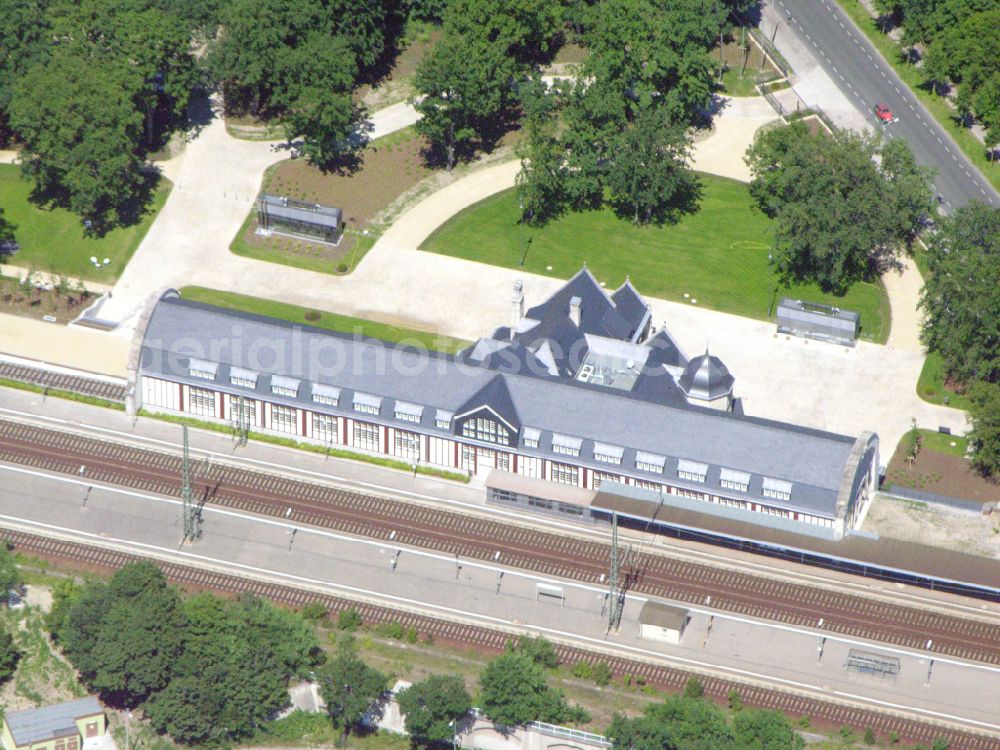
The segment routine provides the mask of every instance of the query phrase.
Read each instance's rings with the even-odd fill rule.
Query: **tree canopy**
[[[113,704],[133,707],[141,705],[152,726],[182,743],[224,743],[248,734],[287,703],[287,683],[291,677],[304,674],[323,659],[313,629],[294,613],[277,608],[253,596],[230,602],[209,594],[200,594],[181,601],[175,591],[167,586],[161,571],[149,562],[127,564],[108,583],[98,582],[82,587],[69,583],[59,585],[54,592],[54,605],[45,622],[63,646],[64,652],[86,681]]]
[[[232,0],[223,13],[221,38],[211,51],[208,64],[224,90],[227,110],[233,113],[246,112],[281,122],[288,140],[302,138],[301,152],[321,168],[331,168],[361,144],[352,135],[363,128],[364,112],[352,102],[352,91],[364,73],[379,62],[399,22],[397,3],[369,3],[362,0],[307,0],[292,5],[282,0]]]
[[[317,671],[317,677],[328,714],[336,727],[340,728],[344,736],[361,724],[367,712],[374,707],[376,701],[386,689],[388,680],[387,676],[365,664],[357,655],[349,641],[342,641],[337,654]]]
[[[569,719],[574,712],[566,702],[561,692],[552,688],[547,684],[545,668],[526,653],[514,651],[503,654],[487,664],[480,676],[480,701],[482,709],[490,719],[500,725],[511,726],[537,721],[559,723]]]
[[[949,376],[961,384],[979,381],[1000,382],[1000,210],[978,203],[972,203],[941,219],[936,230],[928,239],[928,274],[920,303],[926,314],[921,337],[929,350],[940,353]]]
[[[456,675],[432,675],[422,681],[415,683],[397,695],[400,710],[405,716],[405,725],[412,743],[418,747],[443,749],[451,746],[454,736],[456,723],[467,715],[472,707],[472,701],[461,677]]]
[[[704,698],[677,695],[668,697],[661,703],[648,705],[641,716],[629,718],[616,714],[607,732],[615,750],[797,750],[803,747],[803,741],[791,728],[786,717],[776,711],[736,710],[731,722],[722,710]]]
[[[67,656],[81,674],[85,682],[114,704],[134,708],[169,682],[175,662],[182,653],[184,617],[176,591],[168,587],[161,571],[149,561],[126,565],[108,583],[96,582],[87,586],[73,604],[58,635]]]
[[[0,122],[24,143],[23,171],[37,181],[36,200],[63,206],[80,215],[94,233],[137,221],[151,193],[150,179],[140,172],[145,155],[156,148],[171,131],[185,125],[189,96],[199,79],[191,49],[191,24],[164,6],[144,0],[36,0],[32,2],[2,1],[0,16]]]
[[[0,605],[5,606],[12,592],[22,585],[23,579],[12,554],[8,546],[0,540]]]
[[[856,281],[871,280],[896,264],[896,252],[910,243],[932,211],[929,170],[918,166],[905,144],[899,140],[883,146],[875,136],[839,130],[830,136],[822,133],[812,134],[802,123],[795,123],[788,127],[760,132],[745,157],[754,177],[749,188],[759,208],[777,221],[773,259],[783,283],[817,282],[824,291],[843,293]]]

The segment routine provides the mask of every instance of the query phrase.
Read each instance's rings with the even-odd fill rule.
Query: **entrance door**
[[[496,451],[489,449],[477,448],[477,466],[476,471],[477,475],[486,475],[496,467]]]
[[[86,723],[85,728],[85,738],[92,738],[97,736],[98,728],[97,721]]]

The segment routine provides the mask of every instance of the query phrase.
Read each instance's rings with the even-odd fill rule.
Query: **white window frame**
[[[323,414],[312,412],[311,417],[312,432],[313,438],[325,442],[336,442],[339,438],[339,418],[334,415]]]
[[[419,434],[401,430],[394,430],[394,437],[393,444],[395,456],[412,459],[420,459],[420,445],[421,439]]]
[[[270,425],[272,430],[289,434],[299,434],[298,415],[297,411],[294,407],[272,404]]]
[[[201,416],[217,417],[216,407],[217,409],[216,393],[209,389],[205,389],[189,386],[189,412]]]
[[[353,446],[360,449],[381,453],[381,437],[379,426],[365,422],[359,421],[354,421],[353,430]]]
[[[551,478],[553,482],[575,486],[579,485],[580,468],[573,466],[555,462],[551,462],[550,466]]]

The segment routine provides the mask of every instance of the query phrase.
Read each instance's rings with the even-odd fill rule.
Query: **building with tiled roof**
[[[156,303],[140,336],[134,405],[228,423],[367,453],[484,476],[494,469],[592,490],[610,481],[826,527],[842,533],[861,517],[877,479],[878,439],[871,433],[850,437],[743,415],[733,376],[718,358],[708,353],[690,360],[666,330],[653,330],[649,307],[629,282],[608,294],[585,268],[549,299],[525,311],[523,287],[515,285],[510,323],[453,356],[338,333],[186,301],[171,291]]]

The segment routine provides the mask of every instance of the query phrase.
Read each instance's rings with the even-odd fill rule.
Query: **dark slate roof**
[[[581,302],[581,320],[579,328],[571,325],[578,335],[591,334],[623,340],[630,340],[648,312],[648,306],[628,284],[617,290],[624,306],[619,310],[615,300],[604,291],[588,268],[583,268],[549,299],[527,311],[525,318],[539,321],[540,325],[529,334],[532,339],[549,331],[566,330],[559,324],[568,320],[571,300],[577,296]]]
[[[97,699],[92,696],[59,704],[5,713],[5,720],[16,745],[19,747],[79,733],[75,723],[77,719],[101,714],[103,710]]]
[[[503,375],[496,374],[487,384],[456,410],[456,416],[472,412],[486,406],[516,430],[520,430],[522,426]]]
[[[648,305],[632,284],[627,277],[622,286],[610,296],[619,315],[628,322],[632,331],[641,330],[645,320],[650,313]]]
[[[451,434],[434,423],[435,408],[458,414],[486,402],[511,423],[543,431],[538,449],[518,448],[523,453],[567,460],[551,451],[552,432],[583,439],[578,463],[613,472],[616,467],[594,463],[594,440],[626,448],[619,470],[640,477],[634,459],[638,450],[668,457],[660,479],[684,486],[675,475],[679,458],[710,464],[706,485],[691,485],[706,492],[717,486],[721,468],[752,473],[748,496],[760,497],[764,476],[795,484],[788,508],[831,514],[854,439],[797,426],[697,407],[646,401],[643,393],[617,391],[572,380],[492,371],[443,354],[398,346],[191,302],[167,296],[154,309],[144,337],[140,363],[141,373],[232,393],[256,394],[257,398],[332,413],[351,413],[352,393],[357,391],[385,398],[380,414],[364,418],[392,425],[394,400],[427,406],[419,427],[428,434]],[[342,388],[339,406],[333,407],[311,403],[311,382]],[[220,365],[214,382],[192,377],[188,370],[190,357],[216,360]],[[272,373],[304,380],[295,397],[273,395],[270,388]],[[230,385],[229,375],[233,366],[260,372],[253,389]],[[659,373],[648,372],[645,388],[669,389],[672,379],[662,366]]]
[[[720,359],[711,355],[707,352],[703,355],[692,359],[687,365],[679,381],[680,388],[691,397],[703,400],[712,400],[723,396],[732,391],[734,379]]]

